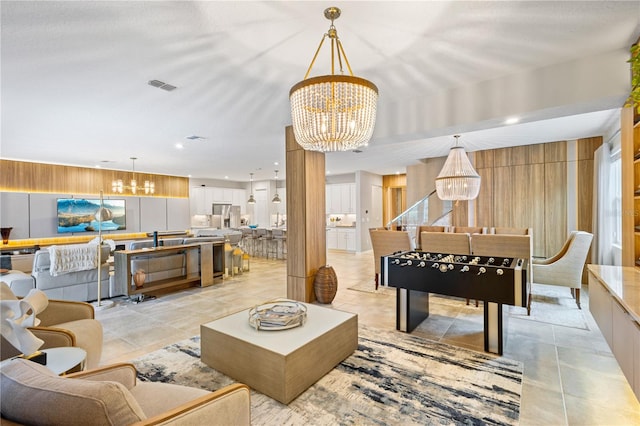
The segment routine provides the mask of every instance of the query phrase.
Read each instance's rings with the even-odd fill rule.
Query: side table
[[[55,374],[62,375],[76,366],[84,364],[86,357],[86,350],[76,347],[59,347],[40,350],[47,354],[47,362],[46,367],[53,371]]]

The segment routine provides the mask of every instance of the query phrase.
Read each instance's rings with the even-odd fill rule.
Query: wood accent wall
[[[400,209],[400,211],[404,211],[410,206],[407,206],[406,188],[407,183],[406,174],[399,175],[385,175],[382,177],[383,181],[382,187],[383,195],[383,218],[382,222],[384,226],[395,217],[394,212],[396,205],[396,201],[392,194],[392,189],[401,189],[402,193],[402,199]]]
[[[577,191],[576,219],[577,229],[592,232],[593,180],[593,164],[594,152],[602,143],[602,137],[580,139],[576,143],[576,158],[568,159],[567,142],[556,142],[480,151],[475,153],[475,167],[482,179],[480,194],[475,202],[476,218],[475,222],[478,226],[495,227],[532,227],[534,234],[534,256],[548,257],[556,253],[566,240],[568,234],[567,221],[569,194]],[[568,161],[576,161],[575,188],[568,188]]]
[[[11,192],[71,194],[98,195],[101,189],[105,195],[111,195],[112,180],[120,179],[128,183],[133,177],[133,173],[125,171],[100,169],[7,160],[0,160],[0,191]],[[152,180],[155,185],[155,193],[148,196],[167,198],[189,198],[189,179],[184,177],[152,174],[136,172],[135,177],[139,185],[143,184],[145,180]],[[136,196],[145,197],[144,190],[137,192]],[[132,195],[123,193],[122,195]]]

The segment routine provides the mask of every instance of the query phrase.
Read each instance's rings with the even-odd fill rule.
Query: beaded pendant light
[[[480,188],[481,178],[477,173],[471,164],[465,152],[464,148],[458,145],[458,140],[461,135],[453,135],[456,140],[456,144],[450,151],[443,167],[435,182],[438,197],[443,200],[471,200],[477,198]]]
[[[353,150],[367,144],[371,137],[375,126],[378,92],[376,85],[365,79],[354,76],[333,22],[342,14],[338,7],[329,7],[324,12],[324,16],[332,22],[329,29],[323,37],[303,80],[294,85],[290,91],[290,98],[293,130],[296,140],[304,149],[323,152]],[[326,75],[308,78],[317,57],[326,38],[331,39],[331,75]],[[337,56],[341,74],[336,75],[334,61]],[[350,74],[345,76],[343,69],[343,59]]]

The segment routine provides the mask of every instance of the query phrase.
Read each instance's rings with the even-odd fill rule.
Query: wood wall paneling
[[[480,190],[476,204],[476,213],[477,223],[483,226],[493,226],[494,220],[493,214],[494,210],[492,207],[492,201],[494,198],[493,190],[494,186],[493,176],[494,170],[493,168],[481,168],[476,170],[481,177],[481,185]]]
[[[126,171],[109,170],[17,161],[9,160],[0,160],[0,191],[35,193],[82,194],[98,195],[101,189],[106,195],[110,193],[112,180],[121,179],[125,182],[129,182],[133,178],[133,173]],[[148,174],[135,172],[135,176],[139,186],[143,184],[145,180],[152,180],[155,185],[155,192],[154,197],[165,198],[189,198],[189,179],[184,177]],[[138,191],[137,196],[145,196],[144,191]]]
[[[567,146],[566,141],[561,141],[559,142],[552,142],[543,144],[544,146],[544,163],[559,162],[567,162]]]
[[[603,138],[599,136],[599,137],[584,138],[578,140],[577,149],[577,160],[594,160],[594,154],[597,149],[601,146],[603,142]]]
[[[567,226],[567,171],[566,162],[552,162],[545,164],[545,182],[544,205],[544,257],[548,257],[557,253],[564,243],[568,235]]]
[[[533,256],[544,256],[544,240],[545,228],[544,223],[545,213],[545,205],[539,200],[544,200],[545,188],[545,165],[542,163],[535,163],[526,165],[518,166],[512,168],[512,185],[514,193],[513,200],[519,200],[515,204],[513,220],[513,227],[520,228],[526,228],[531,227],[533,230]]]
[[[493,217],[493,223],[489,225],[482,224],[481,226],[493,226],[512,227],[515,220],[514,215],[512,196],[513,188],[511,184],[512,175],[510,167],[497,167],[493,169],[494,180],[493,178],[493,197],[492,201]]]
[[[394,212],[396,209],[396,200],[393,195],[394,191],[391,190],[399,187],[402,191],[402,198],[399,206],[403,211],[408,207],[406,189],[407,183],[406,174],[402,174],[400,175],[385,175],[382,177],[383,211],[382,209],[383,215],[382,221],[384,226],[395,217]]]
[[[478,169],[493,168],[494,166],[494,154],[495,150],[485,150],[479,151],[474,152],[475,156],[475,160],[474,165],[477,171]]]

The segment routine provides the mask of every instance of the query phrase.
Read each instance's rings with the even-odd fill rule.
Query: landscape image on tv
[[[100,207],[100,199],[77,199],[57,199],[57,206],[58,233],[97,232],[99,224],[96,215]],[[102,231],[107,231],[122,230],[126,229],[126,205],[124,199],[109,199],[103,201],[103,210],[101,226]]]

